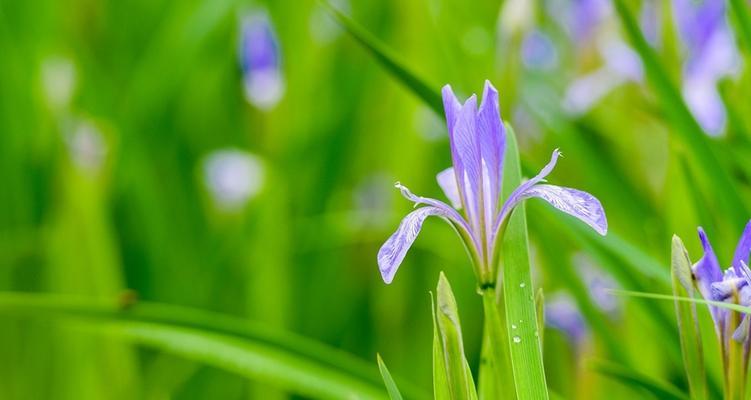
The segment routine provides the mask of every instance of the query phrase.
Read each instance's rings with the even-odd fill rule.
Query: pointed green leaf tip
[[[381,354],[377,354],[377,360],[378,366],[385,384],[387,391],[391,400],[402,400],[403,398],[396,384],[387,368],[380,355]]]
[[[684,302],[675,300],[675,309],[678,326],[683,362],[688,382],[691,399],[702,400],[707,398],[707,388],[702,344],[695,303]],[[683,243],[679,237],[674,235],[672,241],[671,267],[673,279],[673,294],[677,297],[693,297],[694,289],[689,255]]]
[[[443,361],[443,366],[445,374],[445,381],[448,389],[450,399],[476,399],[477,397],[471,372],[465,356],[463,345],[457,304],[449,283],[442,271],[439,276],[436,299],[435,316]]]
[[[691,268],[691,264],[688,253],[681,239],[675,234],[672,239],[671,268],[675,278],[677,278],[681,285],[689,294],[693,293],[693,281]]]

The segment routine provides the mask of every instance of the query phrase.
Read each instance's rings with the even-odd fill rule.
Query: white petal
[[[444,192],[445,195],[449,200],[452,206],[456,209],[461,209],[461,199],[457,181],[453,167],[450,167],[437,174],[436,178],[439,185]]]

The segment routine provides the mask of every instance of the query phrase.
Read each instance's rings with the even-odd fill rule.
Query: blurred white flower
[[[45,98],[51,108],[56,109],[61,109],[67,107],[73,96],[76,85],[76,71],[74,63],[70,59],[62,57],[55,56],[45,59],[41,66],[41,75],[42,87]]]
[[[107,154],[107,146],[101,131],[93,121],[83,119],[75,122],[73,129],[65,135],[66,142],[71,159],[75,165],[84,171],[94,173],[98,172],[102,165]]]
[[[205,159],[203,163],[204,182],[216,206],[225,211],[236,211],[242,208],[249,200],[257,195],[262,188],[264,179],[264,170],[261,160],[257,157],[240,149],[222,149],[210,153]]]
[[[509,0],[503,3],[500,18],[500,32],[509,35],[526,31],[532,27],[534,23],[534,1],[524,0]]]

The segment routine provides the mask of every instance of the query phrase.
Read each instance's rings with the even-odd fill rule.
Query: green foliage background
[[[364,359],[377,375],[375,352],[380,352],[396,382],[431,393],[432,320],[429,290],[435,287],[439,269],[445,271],[456,295],[469,365],[478,366],[483,312],[468,260],[453,232],[441,223],[429,222],[392,283],[386,287],[379,276],[375,254],[412,205],[391,188],[397,179],[421,195],[441,197],[434,175],[451,164],[444,120],[328,17],[324,8],[314,1],[198,1],[0,0],[0,289],[9,292],[42,292],[128,307],[141,301],[173,304],[228,314],[271,329],[291,331]],[[413,1],[353,1],[345,10],[436,92],[447,82],[464,95],[479,91],[487,78],[499,88],[503,117],[515,126],[526,175],[544,165],[554,147],[565,153],[550,181],[594,193],[607,211],[611,232],[604,240],[539,202],[527,206],[535,284],[548,294],[564,290],[574,296],[592,331],[579,348],[555,331],[545,331],[544,357],[549,388],[565,398],[626,399],[647,394],[592,367],[591,359],[604,359],[685,390],[673,305],[645,299],[619,299],[623,310],[613,319],[596,308],[576,267],[583,262],[609,272],[624,289],[669,293],[670,237],[681,235],[694,260],[701,255],[695,229],[700,224],[707,230],[723,265],[728,265],[738,235],[749,217],[751,103],[745,96],[751,83],[747,68],[721,85],[731,117],[724,137],[707,138],[683,111],[676,91],[682,57],[672,24],[664,25],[660,49],[639,49],[639,34],[621,29],[638,10],[638,2],[619,1],[607,28],[635,44],[645,62],[647,81],[621,85],[582,117],[564,113],[559,101],[569,81],[603,63],[595,50],[576,51],[543,11],[544,3],[534,3],[532,21],[550,32],[559,50],[559,68],[546,72],[526,69],[520,58],[521,31],[509,32],[503,25],[502,1],[417,0]],[[0,320],[0,397],[9,399],[192,398],[286,398],[293,386],[274,379],[250,379],[227,364],[208,363],[154,346],[158,331],[114,336],[81,320],[53,319],[37,308],[25,313],[4,314]],[[266,114],[245,102],[237,59],[239,21],[245,9],[267,7],[280,41],[287,89],[281,104]],[[266,174],[263,190],[241,212],[229,214],[216,210],[204,186],[201,163],[208,153],[225,147],[243,148],[263,158]],[[81,168],[71,158],[64,137],[83,119],[101,130],[108,150],[98,174]],[[52,107],[45,96],[44,64],[58,58],[71,59],[76,71],[75,91],[68,107]],[[746,53],[748,3],[736,0],[730,16],[745,58]],[[719,359],[709,337],[709,373],[719,383]]]

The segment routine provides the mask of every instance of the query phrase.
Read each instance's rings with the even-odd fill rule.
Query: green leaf
[[[672,132],[690,152],[697,162],[697,170],[701,172],[703,181],[708,190],[716,194],[716,199],[722,206],[722,210],[733,220],[744,221],[748,211],[731,176],[721,163],[713,149],[713,144],[698,123],[686,105],[679,91],[660,62],[654,49],[648,44],[637,22],[631,13],[624,0],[614,0],[615,8],[628,37],[643,61],[647,79],[655,91],[660,104],[672,127]]]
[[[591,362],[590,368],[598,373],[609,377],[629,386],[646,390],[659,399],[690,400],[687,395],[668,383],[660,381],[636,371],[611,362],[596,360]]]
[[[457,305],[449,283],[442,271],[439,276],[437,288],[435,314],[443,356],[446,380],[451,399],[476,399],[477,395],[470,369],[465,356]]]
[[[743,0],[730,0],[729,3],[731,12],[736,22],[736,27],[735,31],[744,51],[747,55],[751,55],[751,13],[749,10],[748,2]]]
[[[409,89],[435,111],[438,115],[442,115],[443,111],[442,99],[440,93],[434,89],[436,86],[427,83],[415,73],[409,70],[405,65],[392,50],[361,25],[348,16],[337,9],[326,1],[320,2],[326,7],[338,23],[383,66],[385,70]]]
[[[675,309],[678,322],[678,328],[684,365],[689,385],[691,398],[695,400],[707,399],[707,387],[701,338],[696,307],[695,303],[690,303],[675,301]],[[671,257],[673,282],[673,292],[676,297],[692,297],[694,290],[690,259],[684,245],[678,236],[673,236]]]
[[[106,302],[59,295],[16,293],[1,293],[0,298],[0,313],[10,317],[70,320],[80,322],[97,333],[123,339],[230,371],[305,396],[346,399],[357,398],[385,398],[380,377],[373,367],[339,351],[298,336],[256,325],[248,321],[223,315],[180,307],[152,303]],[[426,397],[423,393],[411,391],[408,396]]]
[[[444,354],[441,337],[438,326],[437,321],[436,309],[433,296],[431,292],[431,313],[433,320],[433,363],[433,381],[434,399],[439,400],[451,400],[451,396],[444,359],[445,359]]]
[[[509,344],[516,394],[519,399],[547,399],[548,395],[541,350],[530,270],[528,240],[525,207],[522,203],[515,210],[511,216],[503,238],[502,257],[503,263],[502,272],[503,292],[506,315],[506,325],[509,338]],[[521,168],[516,138],[512,126],[507,123],[507,144],[503,183],[504,195],[508,196],[511,190],[521,184]]]
[[[608,290],[611,294],[632,297],[638,297],[659,300],[677,301],[686,302],[709,305],[743,313],[751,313],[751,307],[746,307],[738,304],[700,299],[653,293],[641,292],[622,290]]]
[[[498,304],[495,290],[491,287],[482,291],[484,314],[483,341],[481,355],[481,362],[479,376],[479,397],[484,400],[503,398],[508,399],[515,399],[514,380],[510,357],[508,333],[505,328],[505,309]]]
[[[388,393],[391,400],[402,400],[403,398],[396,384],[387,368],[380,355],[381,354],[377,354],[377,360],[378,366],[385,384]]]
[[[536,310],[537,318],[537,324],[539,328],[539,336],[540,346],[544,349],[544,338],[545,316],[545,301],[543,289],[539,288],[535,297]]]

